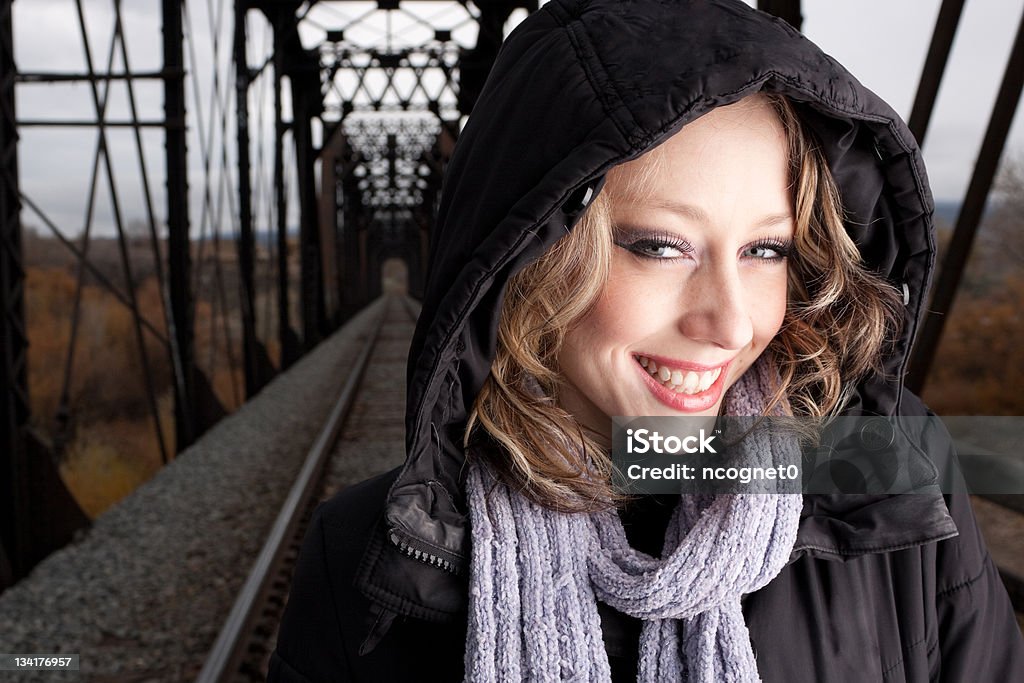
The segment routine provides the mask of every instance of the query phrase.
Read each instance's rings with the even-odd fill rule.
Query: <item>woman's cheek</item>
[[[764,347],[777,335],[784,321],[788,300],[788,278],[784,269],[779,267],[780,273],[772,273],[757,285],[754,291],[760,305],[753,305],[750,310],[757,311],[757,317],[755,321],[755,327],[758,331],[757,335],[760,347]]]

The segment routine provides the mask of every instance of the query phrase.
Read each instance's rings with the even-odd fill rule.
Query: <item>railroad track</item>
[[[404,427],[406,356],[419,307],[411,298],[400,294],[391,294],[379,319],[373,325],[328,418],[310,450],[263,547],[195,682],[200,683],[239,683],[266,680],[268,660],[277,638],[277,630],[287,599],[293,569],[312,513],[318,503],[346,486],[399,465],[404,457]],[[360,453],[358,458],[350,456],[350,452]]]

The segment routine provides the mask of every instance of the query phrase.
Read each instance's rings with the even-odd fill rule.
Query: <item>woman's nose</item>
[[[716,345],[724,349],[739,350],[751,343],[753,334],[751,305],[756,305],[757,299],[756,293],[748,292],[738,268],[733,265],[707,265],[701,267],[689,278],[682,303],[684,311],[680,319],[680,328],[684,335],[693,340]]]

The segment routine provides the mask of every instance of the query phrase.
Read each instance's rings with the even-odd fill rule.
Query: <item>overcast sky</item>
[[[960,200],[966,190],[1002,77],[1024,6],[1024,0],[967,0],[923,148],[924,156],[935,196],[944,200]],[[908,119],[940,5],[939,0],[804,0],[804,33]],[[1024,160],[1024,117],[1018,111],[1007,148],[1008,157]]]
[[[923,150],[935,196],[940,200],[960,200],[966,188],[1024,5],[1024,0],[968,0]],[[804,32],[904,116],[908,117],[941,0],[803,0]],[[22,190],[66,232],[73,235],[82,229],[97,135],[91,128],[22,128],[19,151]],[[15,55],[20,71],[85,71],[84,51],[73,0],[15,0],[14,5]],[[194,40],[190,49],[203,69],[195,69],[201,104],[197,107],[192,84],[188,86],[189,112],[203,111],[202,128],[210,135],[210,97],[213,57],[210,26],[221,26],[218,64],[222,87],[230,70],[231,1],[222,0],[187,2]],[[89,86],[18,84],[16,109],[19,119],[93,118],[95,113]],[[129,56],[133,71],[157,70],[161,65],[160,6],[159,0],[129,0],[123,3]],[[145,218],[134,139],[129,129],[110,129],[108,136],[125,221]],[[112,26],[111,0],[84,0],[95,69],[105,68]],[[164,220],[163,132],[151,128],[144,133],[144,146],[158,221]],[[190,118],[190,179],[193,229],[197,235],[201,222],[204,168],[197,119]],[[140,118],[154,120],[162,117],[162,87],[156,81],[135,85]],[[259,63],[268,55],[269,30],[257,12],[250,13],[249,64]],[[270,91],[265,82],[251,93],[253,135],[269,138],[271,120],[259,114],[270,107]],[[257,221],[269,219],[270,178],[266,172],[254,178]],[[97,197],[95,230],[110,235],[112,220],[105,180]],[[128,113],[126,90],[120,85],[112,91],[107,117],[126,120]],[[1024,126],[1018,113],[1011,134],[1008,155],[1024,160]],[[225,223],[235,200],[214,186],[210,193],[211,213],[217,208]],[[216,172],[221,167],[219,117],[215,115],[211,148],[216,154],[205,163]],[[229,120],[227,168],[234,166],[233,122]],[[323,25],[339,14],[334,10],[311,15]],[[23,223],[37,226],[42,222],[29,210],[23,212]],[[305,27],[303,41],[316,40],[318,29]],[[336,3],[350,16],[361,3]],[[422,17],[438,14],[421,10],[430,3],[414,3]],[[269,145],[264,167],[270,168]]]

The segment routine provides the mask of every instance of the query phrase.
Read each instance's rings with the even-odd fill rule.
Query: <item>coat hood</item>
[[[932,200],[918,146],[897,113],[785,22],[732,0],[553,0],[528,17],[507,38],[450,161],[431,243],[429,274],[409,357],[406,429],[407,461],[388,495],[380,542],[365,555],[360,588],[379,605],[424,618],[442,618],[459,610],[450,578],[466,574],[469,535],[464,483],[463,427],[495,354],[498,313],[508,278],[538,257],[571,228],[611,167],[643,154],[707,111],[760,91],[784,94],[795,103],[803,120],[816,133],[841,192],[848,230],[868,264],[904,293],[903,334],[885,361],[885,377],[863,382],[849,410],[853,413],[892,415],[902,410],[902,379],[933,267]],[[856,539],[869,524],[876,549],[885,545],[878,516],[887,503],[878,497],[807,497],[798,548],[816,548],[838,533]],[[891,527],[893,545],[956,534],[941,497],[896,496],[899,513],[904,525]],[[913,530],[906,520],[920,520]]]

